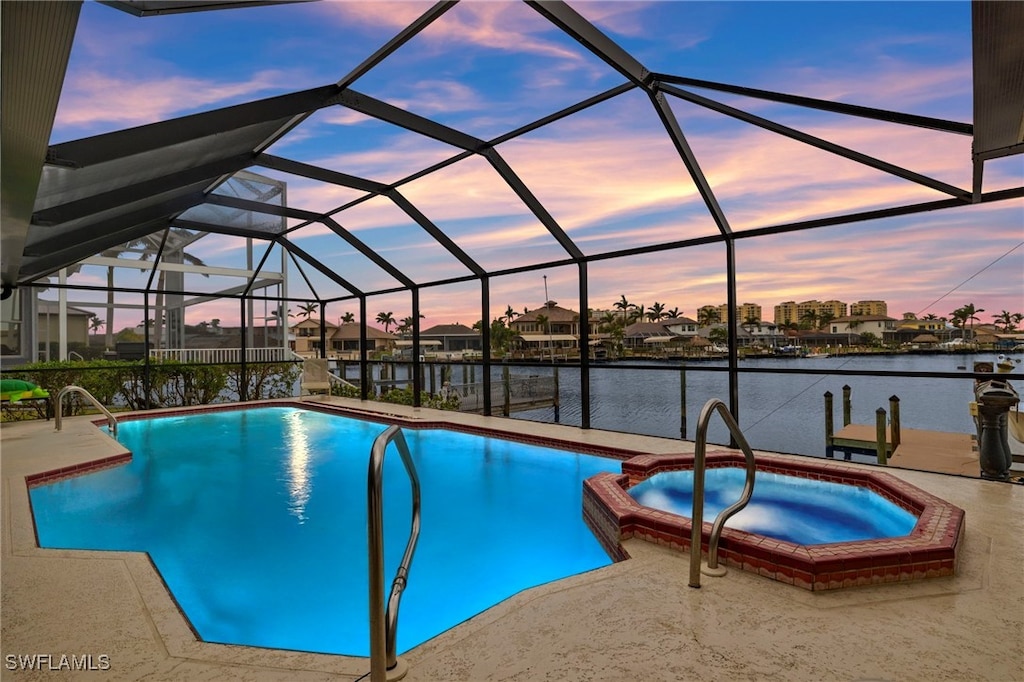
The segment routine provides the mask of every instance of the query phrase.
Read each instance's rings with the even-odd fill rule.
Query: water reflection
[[[286,415],[285,426],[285,444],[288,449],[288,461],[287,482],[289,497],[289,512],[295,516],[302,525],[306,520],[305,509],[311,494],[312,484],[310,473],[310,448],[306,427],[303,423],[301,411],[296,411]]]

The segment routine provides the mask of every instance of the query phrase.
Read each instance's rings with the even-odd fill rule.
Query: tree
[[[355,317],[353,313],[349,312],[345,312],[339,319],[341,324],[349,324],[355,322]]]
[[[656,322],[668,316],[665,313],[665,307],[662,303],[655,301],[651,306],[647,314],[647,318],[652,322]]]
[[[92,313],[89,318],[89,329],[94,332],[96,332],[105,325],[105,322],[98,316]]]
[[[711,306],[704,306],[698,310],[698,325],[702,327],[710,326],[720,321],[720,316],[717,309]]]
[[[818,328],[823,330],[827,328],[830,322],[836,317],[834,313],[830,311],[819,313],[818,318]]]
[[[314,302],[307,302],[299,306],[300,312],[297,314],[301,317],[305,319],[309,319],[318,309],[318,305]]]
[[[806,329],[812,329],[816,328],[816,324],[819,317],[817,311],[810,309],[804,312],[801,316],[800,327]]]
[[[642,304],[634,304],[632,310],[629,315],[629,322],[643,321],[646,314],[646,307]]]
[[[508,305],[505,313],[504,318],[507,322],[510,326],[512,322],[519,314],[512,307],[511,305]]]
[[[627,317],[627,313],[633,306],[626,298],[623,294],[620,299],[620,300],[613,304],[613,307],[621,311],[623,323],[624,326]]]
[[[1020,313],[1010,313],[1009,311],[1003,310],[1001,313],[992,315],[996,323],[996,324],[1002,326],[1003,331],[1008,332],[1013,332],[1017,330],[1017,325],[1024,320],[1024,316]]]
[[[544,314],[539,314],[537,317],[537,321],[538,325],[544,328],[549,337],[550,337],[549,317]],[[552,348],[551,349],[552,357],[554,352]],[[549,343],[550,346],[550,340]]]
[[[390,332],[390,326],[396,323],[393,312],[382,312],[378,313],[375,319],[377,323],[382,324],[386,333]]]
[[[977,315],[984,311],[984,309],[976,308],[972,302],[957,309],[950,313],[950,321],[954,327],[963,328],[970,324],[971,331],[973,336],[973,321],[980,321]]]
[[[676,307],[665,311],[665,317],[671,319],[675,319],[681,317],[683,313],[680,309]]]
[[[612,330],[615,326],[619,326],[620,318],[610,311],[606,311],[599,321],[599,327],[600,331],[605,332]]]

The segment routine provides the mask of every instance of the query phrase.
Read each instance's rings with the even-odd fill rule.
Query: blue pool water
[[[726,521],[726,527],[803,545],[809,545],[904,536],[912,531],[917,521],[917,516],[866,488],[759,471],[756,475],[753,495],[748,506]],[[631,488],[628,493],[642,505],[688,517],[693,513],[693,471],[674,471],[657,474]],[[745,470],[734,467],[706,469],[704,521],[713,521],[716,515],[740,498],[745,480]]]
[[[366,516],[367,465],[370,446],[384,425],[294,408],[263,408],[122,422],[118,439],[134,453],[130,464],[33,488],[30,496],[42,547],[147,551],[191,623],[204,641],[364,656],[369,654]],[[400,612],[398,650],[403,652],[527,588],[610,564],[610,560],[582,521],[582,480],[602,471],[620,471],[619,461],[437,430],[406,430],[406,435],[422,484],[422,531]],[[408,536],[411,504],[409,482],[397,452],[391,446],[384,467],[386,590],[401,558]]]

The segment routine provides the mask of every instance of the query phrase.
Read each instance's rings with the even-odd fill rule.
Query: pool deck
[[[636,540],[626,542],[629,560],[519,594],[403,655],[410,682],[513,680],[587,681],[776,680],[782,681],[865,680],[1024,680],[1024,486],[888,467],[884,470],[966,510],[966,533],[956,577],[815,593],[732,569],[722,578],[704,577],[701,590],[687,587],[688,555]],[[369,674],[366,659],[209,644],[197,641],[145,554],[43,550],[36,546],[24,476],[120,454],[124,449],[90,424],[95,417],[65,418],[63,431],[55,432],[52,420],[3,425],[0,431],[0,473],[3,479],[0,644],[2,680],[94,679],[99,680],[357,680]],[[321,400],[418,419],[438,420],[654,453],[693,451],[688,442],[332,398]],[[12,656],[48,655],[43,668],[58,668],[61,655],[91,656],[94,672],[20,671]]]

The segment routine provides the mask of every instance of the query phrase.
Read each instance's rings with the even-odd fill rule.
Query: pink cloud
[[[173,76],[150,80],[133,77],[120,78],[93,71],[79,74],[64,88],[57,113],[55,127],[93,127],[101,124],[113,126],[137,126],[171,118],[182,111],[184,102],[190,109],[204,109],[216,104],[238,99],[250,99],[267,90],[285,88],[292,80],[288,73],[279,71],[262,71],[241,82],[225,83],[182,76]]]

